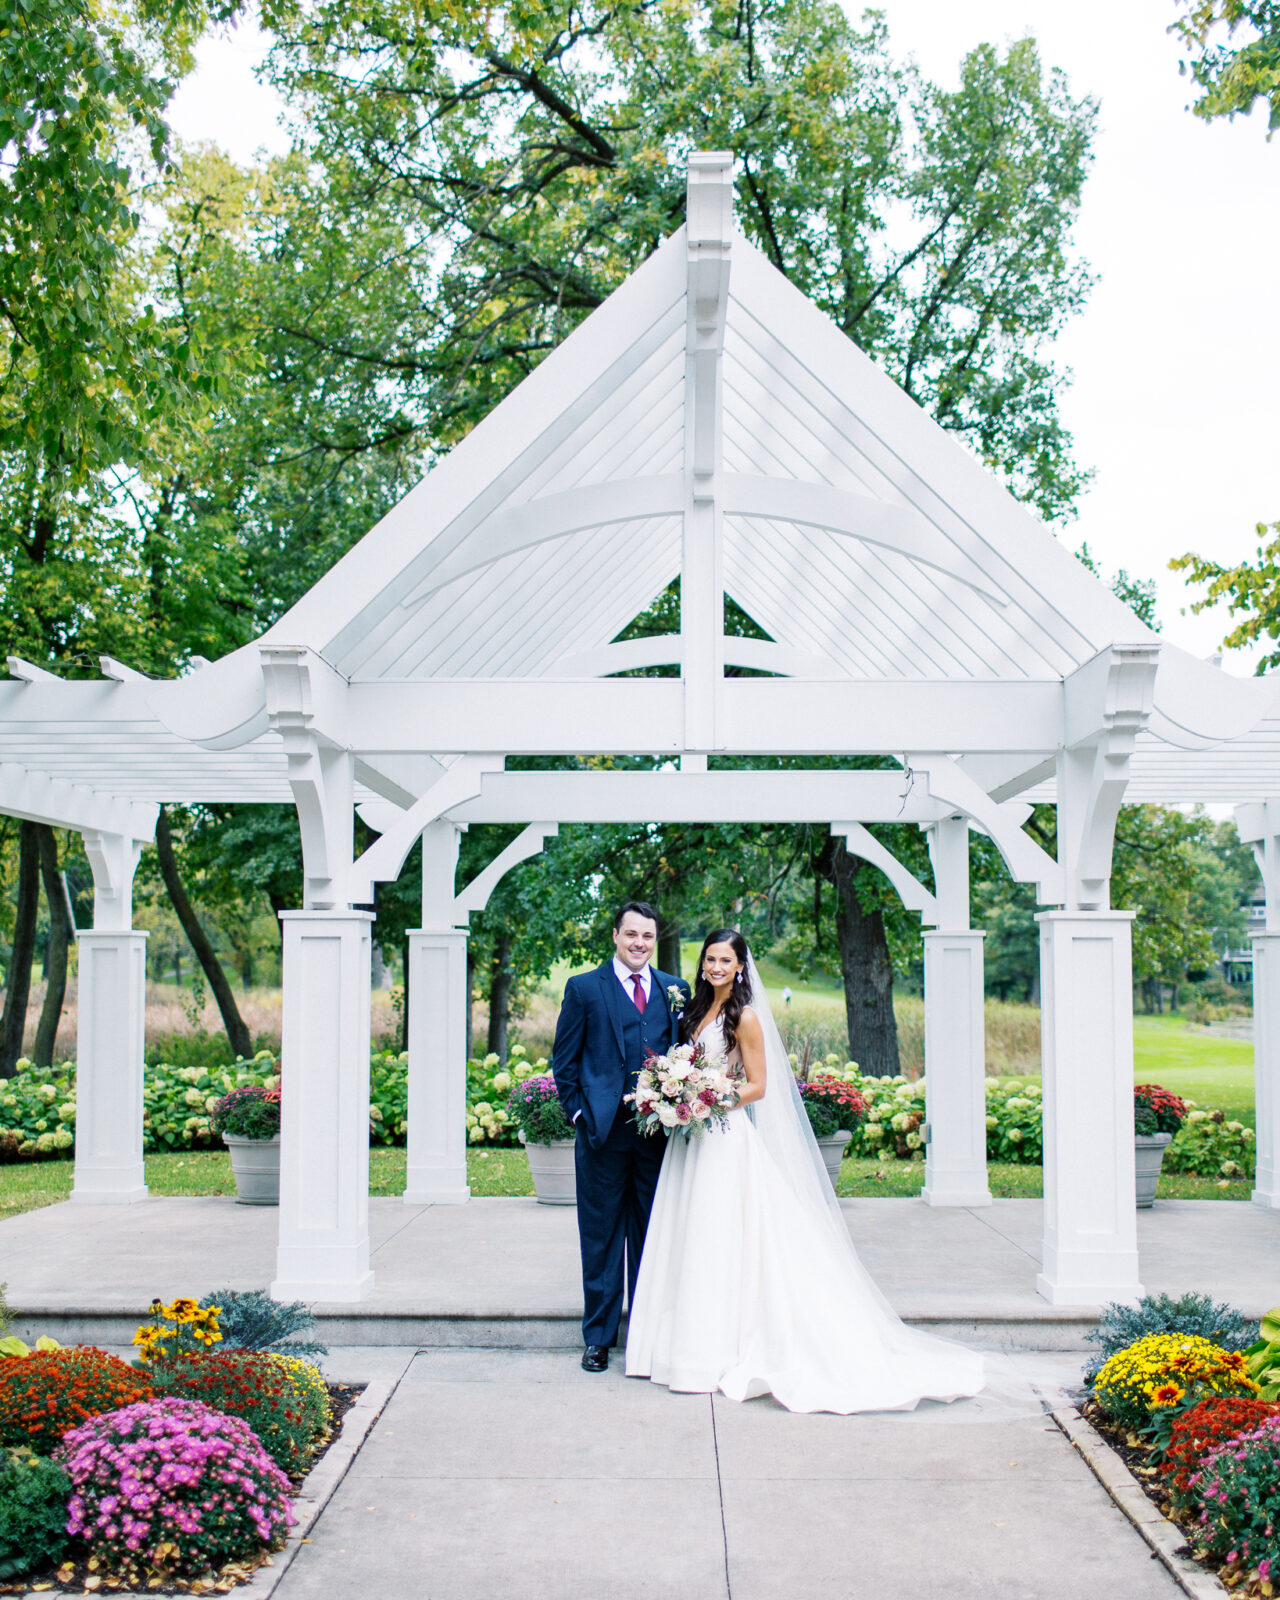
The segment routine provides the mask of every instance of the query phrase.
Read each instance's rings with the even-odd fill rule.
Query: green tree
[[[1170,561],[1171,570],[1187,572],[1192,582],[1208,585],[1203,597],[1191,603],[1194,614],[1226,601],[1230,615],[1243,619],[1222,639],[1225,648],[1241,648],[1267,640],[1280,642],[1280,521],[1270,526],[1260,523],[1255,528],[1260,541],[1255,559],[1228,566],[1194,553],[1187,553]],[[1260,658],[1256,669],[1259,675],[1280,664],[1280,643]]]
[[[1170,26],[1190,52],[1180,70],[1189,71],[1201,93],[1192,110],[1206,120],[1250,112],[1260,100],[1269,104],[1268,138],[1280,127],[1280,7],[1275,0],[1180,0],[1187,14]]]

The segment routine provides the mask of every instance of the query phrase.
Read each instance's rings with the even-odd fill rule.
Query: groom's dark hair
[[[656,927],[660,921],[657,910],[647,902],[633,901],[628,901],[620,907],[615,914],[613,921],[613,931],[617,933],[627,913],[634,913],[643,918],[653,921]]]

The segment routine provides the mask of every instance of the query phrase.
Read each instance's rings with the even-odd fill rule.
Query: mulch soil
[[[13,1582],[0,1582],[0,1596],[57,1590],[61,1592],[95,1594],[141,1591],[157,1595],[208,1595],[229,1593],[252,1578],[260,1567],[273,1564],[273,1553],[265,1551],[192,1578],[174,1578],[142,1570],[128,1575],[111,1569],[96,1557],[74,1557]],[[306,1473],[291,1476],[295,1492],[340,1434],[343,1419],[366,1386],[327,1384],[333,1415],[332,1428],[309,1462]]]

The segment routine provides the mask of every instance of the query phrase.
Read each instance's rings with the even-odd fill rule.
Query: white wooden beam
[[[833,818],[852,817],[865,821],[928,824],[944,813],[941,806],[929,798],[923,783],[908,794],[904,773],[889,771],[709,771],[687,769],[682,771],[489,772],[482,777],[476,797],[450,807],[449,818],[470,824],[524,822],[802,822],[828,826]]]
[[[44,682],[62,682],[56,674],[15,655],[8,655],[7,660],[7,669],[10,676],[17,680],[29,683]]]
[[[14,763],[0,762],[0,812],[55,827],[122,835],[142,841],[153,839],[158,811],[158,805],[99,790]]]
[[[359,753],[482,750],[512,753],[673,753],[681,749],[681,685],[673,679],[598,679],[561,682],[493,678],[351,683],[345,697],[347,738]],[[919,736],[920,747],[944,750],[1051,752],[1062,743],[1062,687],[1060,681],[982,682],[878,680],[815,681],[779,678],[723,679],[723,747],[745,754],[824,754],[895,753],[908,736]]]
[[[687,187],[685,443],[681,597],[683,748],[712,751],[722,745],[721,715],[724,655],[723,550],[718,478],[722,468],[722,365],[728,301],[732,228],[732,155],[726,152],[695,152],[689,159]]]

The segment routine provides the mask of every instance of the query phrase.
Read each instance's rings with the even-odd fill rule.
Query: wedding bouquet
[[[738,1081],[719,1059],[710,1060],[702,1044],[683,1044],[661,1056],[651,1053],[638,1076],[636,1091],[624,1098],[633,1103],[636,1123],[642,1133],[649,1136],[661,1130],[665,1135],[698,1136],[714,1126],[723,1126],[724,1120],[736,1104]]]

